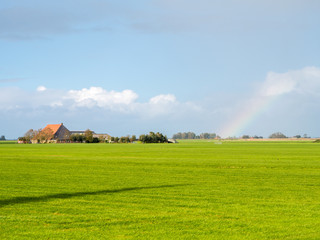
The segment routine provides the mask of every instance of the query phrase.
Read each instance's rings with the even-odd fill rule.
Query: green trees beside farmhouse
[[[84,140],[85,142],[85,138],[84,135],[80,134],[73,134],[70,136],[70,140],[73,142],[75,142],[82,143]]]
[[[97,143],[102,142],[102,140],[98,138],[93,136],[94,134],[94,132],[89,129],[88,129],[83,133],[85,134],[73,134],[70,136],[70,140],[73,142],[80,143],[86,142],[87,143]]]
[[[93,143],[93,138],[94,140],[93,135],[93,131],[92,131],[89,129],[87,129],[84,133],[84,138],[86,143]]]

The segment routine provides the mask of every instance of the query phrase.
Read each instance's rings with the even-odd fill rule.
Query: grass
[[[183,141],[178,144],[55,144],[33,145],[5,144],[0,145],[0,239],[309,239],[319,239],[320,233],[320,150],[319,145],[311,142],[225,142],[221,144],[202,141]]]
[[[17,144],[17,141],[15,140],[0,140],[0,144]]]

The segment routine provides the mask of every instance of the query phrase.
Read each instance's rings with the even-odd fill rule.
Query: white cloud
[[[42,92],[47,90],[48,89],[44,86],[38,86],[37,89],[38,92]]]
[[[270,72],[267,76],[266,80],[262,88],[262,95],[267,96],[272,96],[279,95],[290,92],[294,90],[297,84],[287,73],[283,74],[281,74]]]
[[[263,84],[259,95],[266,96],[274,96],[281,95],[287,93],[294,92],[302,94],[319,94],[320,86],[320,68],[314,67],[307,67],[300,70],[290,71],[285,73],[281,73],[269,72],[264,83]]]
[[[172,103],[176,102],[176,97],[173,95],[171,94],[163,95],[164,94],[156,96],[152,98],[151,98],[149,102],[152,104],[163,104]]]
[[[100,87],[90,87],[89,89],[85,88],[81,90],[70,90],[67,95],[65,99],[72,99],[76,106],[85,107],[96,107],[94,106],[103,107],[107,107],[112,108],[118,105],[129,105],[133,103],[138,97],[136,93],[131,90],[125,90],[121,92],[112,91],[108,91]]]

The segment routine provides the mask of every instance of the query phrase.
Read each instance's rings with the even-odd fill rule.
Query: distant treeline
[[[135,137],[137,136],[135,135],[130,136],[130,135],[119,137],[110,136],[105,142],[110,143],[132,143],[138,141],[139,141],[143,143],[167,143],[168,141],[167,136],[166,136],[161,133],[157,132],[158,133],[150,132],[148,133],[150,134],[143,134],[139,136],[139,138]],[[88,139],[84,137],[86,136],[77,135],[78,139],[79,137],[82,138],[87,142],[94,142],[92,143],[99,142],[99,141],[89,141],[85,140]],[[70,136],[73,137],[77,137],[75,136]],[[102,141],[100,141],[100,142],[104,142]]]
[[[193,132],[180,132],[175,134],[174,134],[172,138],[175,139],[210,139],[221,138],[215,133],[202,133],[199,135],[197,135]]]

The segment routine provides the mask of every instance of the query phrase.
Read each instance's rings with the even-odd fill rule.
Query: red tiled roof
[[[62,124],[63,123],[59,124],[48,124],[43,130],[47,129],[51,129],[53,132],[53,134],[55,134],[61,126]]]

